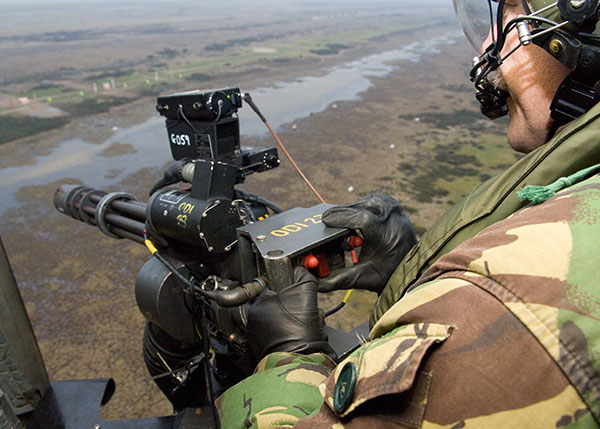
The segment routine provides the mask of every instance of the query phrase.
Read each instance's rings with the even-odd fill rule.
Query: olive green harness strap
[[[525,205],[518,197],[515,191],[529,184],[549,183],[600,162],[600,146],[598,142],[600,135],[600,104],[567,126],[551,140],[522,158],[507,170],[491,178],[477,187],[465,198],[439,219],[405,257],[391,277],[373,309],[370,320],[370,327],[407,291],[409,286],[432,264],[440,257],[450,251],[464,241],[474,236],[486,227],[507,217]]]

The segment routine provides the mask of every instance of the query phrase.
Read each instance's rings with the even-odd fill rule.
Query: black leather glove
[[[331,227],[346,227],[351,229],[360,230],[365,240],[361,249],[358,263],[354,266],[333,271],[329,276],[319,280],[319,291],[324,292],[341,289],[363,289],[381,293],[391,275],[407,253],[417,242],[413,227],[407,216],[403,213],[401,205],[392,197],[381,194],[371,194],[356,202],[341,206],[331,208],[322,215],[322,222]]]
[[[317,297],[317,286],[315,277],[303,268],[297,265],[294,272],[294,284],[276,293],[268,289],[263,291],[247,309],[247,338],[251,349],[257,360],[273,352],[280,351],[293,352],[307,354],[317,352],[324,352],[334,358],[335,354],[327,342],[327,336],[323,330],[324,324],[323,314],[319,311]]]

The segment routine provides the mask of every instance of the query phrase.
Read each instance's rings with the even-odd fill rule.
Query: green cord
[[[558,191],[564,188],[572,185],[588,177],[592,173],[600,169],[600,164],[597,164],[577,172],[569,176],[560,178],[551,184],[544,186],[529,185],[518,191],[517,194],[521,201],[527,201],[527,200],[533,204],[539,204],[545,201],[552,196]]]

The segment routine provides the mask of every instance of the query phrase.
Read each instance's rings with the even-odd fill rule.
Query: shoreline
[[[71,175],[76,179],[86,181],[88,173],[100,178],[109,168],[101,165],[134,166],[136,157],[132,156],[129,160],[120,160],[118,152],[114,151],[109,164],[96,145],[107,146],[111,142],[129,148],[122,153],[138,153],[138,159],[143,163],[137,167],[150,166],[146,154],[147,141],[153,151],[160,151],[168,162],[168,141],[160,138],[162,131],[154,124],[151,136],[148,129],[134,133],[134,128],[158,117],[153,108],[155,100],[147,97],[129,104],[113,108],[110,112],[78,119],[62,129],[0,145],[0,168],[6,168],[0,173],[9,187],[4,189],[0,212],[18,203],[11,194],[24,186],[34,186],[63,177]],[[381,44],[376,52],[367,46],[323,62],[317,70],[292,69],[283,67],[285,80],[268,80],[263,76],[251,75],[255,80],[263,79],[256,93],[252,91],[258,103],[267,101],[265,105],[260,106],[274,128],[283,130],[293,122],[324,111],[330,106],[349,98],[353,101],[361,101],[361,87],[370,88],[375,76],[383,74],[383,78],[401,64],[410,61],[419,61],[419,56],[427,55],[414,44],[421,45],[423,50],[435,50],[447,43],[442,37],[455,32],[449,28],[429,29],[432,37],[428,38],[427,32],[420,34],[421,39],[408,45],[400,43],[402,49],[397,49],[398,42]],[[267,129],[247,106],[240,110],[240,127],[244,144],[256,137],[261,138],[268,134]],[[110,179],[92,181],[91,185],[104,186],[115,184],[127,171],[120,167],[121,172],[114,177],[114,169]],[[222,86],[232,85],[241,87],[259,84],[246,77],[246,81],[234,85],[225,78]],[[340,79],[354,83],[348,91],[344,91]],[[403,40],[412,40],[412,29],[404,35]],[[326,91],[326,101],[319,100],[320,91]],[[85,162],[90,166],[91,171],[82,169]],[[139,139],[148,134],[145,142]],[[310,96],[303,95],[308,91]]]
[[[416,32],[427,34],[432,31],[432,24],[418,30],[410,29],[391,34],[382,39],[364,41],[349,49],[345,49],[334,55],[314,56],[297,58],[289,63],[281,63],[271,60],[264,62],[259,61],[247,64],[236,71],[222,69],[221,77],[216,77],[206,84],[211,88],[238,87],[255,88],[264,86],[267,81],[272,85],[278,82],[291,83],[303,77],[322,76],[331,68],[351,61],[355,61],[375,52],[383,52],[393,49],[404,41],[408,42]],[[130,103],[113,107],[107,112],[75,119],[61,128],[26,137],[0,145],[0,168],[21,165],[31,162],[27,155],[34,154],[42,154],[68,138],[87,138],[91,143],[103,141],[110,135],[110,130],[113,126],[126,127],[140,123],[154,114],[155,97],[141,97]],[[459,31],[455,25],[446,25],[444,30]],[[162,90],[161,93],[176,92],[187,89],[180,88],[172,90]]]

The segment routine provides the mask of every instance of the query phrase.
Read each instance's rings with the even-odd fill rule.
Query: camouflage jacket
[[[424,235],[405,257],[393,274],[374,307],[371,316],[371,327],[406,292],[406,288],[417,280],[438,258],[447,253],[463,242],[473,237],[486,227],[506,218],[525,205],[517,196],[515,191],[525,185],[535,185],[546,184],[600,162],[600,146],[597,139],[600,134],[600,102],[584,115],[568,124],[548,142],[525,156],[508,169],[484,182],[471,191],[469,195],[444,214]]]
[[[273,427],[317,428],[444,427],[596,427],[600,421],[600,292],[597,279],[600,245],[600,177],[594,177],[562,191],[541,205],[526,207],[512,216],[485,229],[475,237],[463,243],[433,264],[408,293],[384,314],[371,331],[370,340],[337,366],[321,355],[302,356],[278,353],[267,356],[259,365],[255,373],[227,391],[217,400],[224,428]]]

